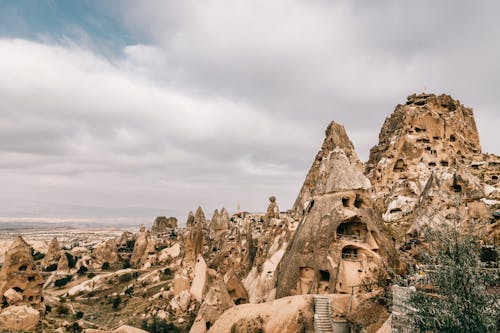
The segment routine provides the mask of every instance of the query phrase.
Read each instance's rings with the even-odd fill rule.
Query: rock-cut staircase
[[[334,333],[332,325],[331,312],[331,301],[328,297],[324,297],[314,296],[314,302],[315,308],[314,321],[315,333]]]

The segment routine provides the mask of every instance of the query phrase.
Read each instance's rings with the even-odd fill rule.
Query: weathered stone
[[[12,243],[7,251],[4,264],[0,273],[0,294],[3,298],[8,290],[13,289],[22,296],[22,300],[16,302],[16,304],[23,304],[33,306],[37,310],[44,310],[42,286],[43,288],[43,280],[35,264],[31,255],[31,247],[26,243],[22,237],[18,236]]]
[[[274,196],[270,196],[272,197],[269,197],[270,204],[268,206],[267,211],[265,216],[265,220],[268,225],[272,219],[279,219],[280,215],[279,207],[278,206],[276,202],[276,198]]]
[[[15,305],[23,300],[23,295],[19,292],[15,290],[12,288],[9,289],[3,293],[3,295],[9,305]]]
[[[37,325],[40,319],[40,312],[27,305],[22,305],[18,306],[11,306],[4,309],[2,311],[0,314],[0,330],[16,331],[33,330]]]
[[[130,261],[130,263],[132,267],[136,267],[140,264],[148,246],[149,238],[148,232],[145,227],[144,225],[141,225],[140,231],[137,235],[132,254]]]
[[[54,237],[51,241],[47,252],[41,262],[41,267],[44,269],[52,265],[57,264],[60,259],[61,255],[61,249],[58,241],[56,237]]]
[[[173,217],[158,216],[155,220],[152,227],[151,232],[153,234],[160,234],[168,232],[173,229],[177,228],[177,218]]]
[[[105,262],[112,264],[116,263],[120,261],[120,257],[118,253],[118,245],[115,239],[109,239],[98,244],[97,244],[93,252],[93,255],[98,263],[102,264]]]
[[[374,187],[373,198],[386,223],[391,224],[398,241],[405,242],[405,233],[416,235],[425,228],[452,223],[450,217],[460,215],[460,221],[452,221],[465,227],[464,221],[472,222],[485,226],[489,224],[490,216],[489,209],[495,209],[500,203],[500,188],[491,176],[485,178],[484,175],[499,175],[500,164],[492,163],[493,168],[489,168],[489,161],[495,161],[494,155],[482,154],[477,130],[472,111],[447,95],[415,94],[408,97],[406,105],[398,105],[392,115],[386,119],[379,136],[379,143],[371,149],[369,161],[366,166],[366,172]],[[474,209],[464,209],[469,206]]]
[[[383,225],[372,205],[369,194],[370,182],[363,176],[362,167],[342,126],[332,122],[326,131],[327,137],[309,173],[296,201],[296,209],[303,207],[297,214],[302,216],[299,226],[278,267],[276,297],[310,293],[323,294],[338,292],[361,292],[361,284],[373,282],[388,263],[388,257],[394,254],[392,246],[380,229]]]

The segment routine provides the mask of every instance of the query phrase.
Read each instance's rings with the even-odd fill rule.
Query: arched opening
[[[347,246],[342,249],[342,258],[345,259],[357,259],[358,255],[358,248],[351,246]]]
[[[342,223],[338,226],[336,231],[337,233],[337,238],[341,239],[345,239],[353,241],[358,241],[363,242],[366,240],[367,228],[366,224],[359,220],[355,219],[353,220],[349,220]]]
[[[328,293],[329,289],[330,278],[330,274],[328,271],[324,270],[320,270],[319,273],[319,293]]]
[[[402,159],[398,159],[395,164],[393,170],[394,171],[395,171],[399,172],[404,171],[405,167],[404,161]]]

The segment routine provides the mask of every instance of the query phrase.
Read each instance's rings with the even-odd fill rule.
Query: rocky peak
[[[347,135],[344,127],[337,123],[331,122],[328,126],[325,132],[326,136],[320,151],[317,153],[309,172],[306,177],[301,190],[294,204],[293,210],[299,217],[315,195],[328,193],[350,189],[365,189],[370,188],[370,183],[363,174],[362,170],[362,166],[351,142]]]
[[[190,227],[190,226],[194,225],[195,219],[194,215],[192,211],[189,211],[188,216],[186,222],[186,227]]]
[[[203,209],[199,206],[196,211],[194,217],[194,223],[196,224],[205,225],[206,223],[206,218]]]
[[[375,279],[375,271],[384,274],[384,268],[393,256],[393,248],[383,232],[381,220],[376,212],[370,199],[370,183],[363,174],[361,164],[343,127],[332,122],[328,127],[322,149],[316,156],[295,204],[301,220],[278,266],[277,273],[276,294],[278,298],[292,295],[316,293],[347,293],[358,292],[362,283]]]
[[[159,216],[154,220],[153,225],[151,230],[152,234],[158,234],[167,232],[170,230],[177,228],[177,218],[173,217]]]
[[[441,215],[452,207],[457,200],[464,205],[475,205],[475,210],[486,212],[485,203],[478,201],[485,196],[485,187],[470,167],[474,162],[480,164],[484,157],[481,153],[480,143],[472,109],[464,106],[460,102],[447,95],[421,94],[414,94],[409,96],[405,105],[397,105],[394,112],[385,121],[379,136],[379,143],[371,149],[369,161],[366,166],[366,173],[374,188],[373,197],[386,222],[401,225],[400,231],[415,230],[417,223],[420,227],[446,221],[445,217]],[[468,213],[462,216],[464,220],[470,218]],[[481,220],[485,220],[487,214],[483,214]]]

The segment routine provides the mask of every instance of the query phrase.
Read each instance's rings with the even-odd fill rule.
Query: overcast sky
[[[239,199],[243,210],[265,211],[268,195],[276,195],[282,210],[290,208],[322,140],[326,126],[333,120],[344,125],[362,160],[367,161],[369,148],[377,143],[377,135],[385,118],[413,92],[447,93],[474,109],[483,151],[500,154],[497,132],[500,124],[500,1],[235,1],[113,1],[1,0],[0,5],[0,217],[0,221],[12,218],[131,218],[150,223],[156,215],[184,216],[200,204],[208,215],[224,206],[233,212]]]

